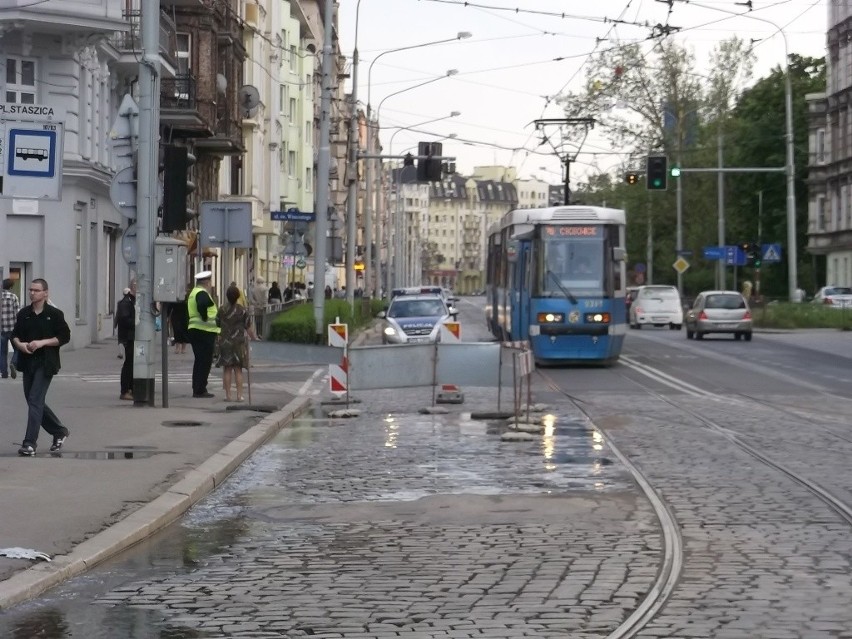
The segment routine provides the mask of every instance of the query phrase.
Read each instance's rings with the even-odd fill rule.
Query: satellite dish
[[[221,73],[217,73],[216,80],[216,84],[217,90],[220,94],[224,95],[227,89],[227,83],[228,85],[227,78]]]
[[[243,117],[246,118],[253,116],[260,102],[260,97],[258,89],[251,85],[243,85],[238,92],[238,98]]]

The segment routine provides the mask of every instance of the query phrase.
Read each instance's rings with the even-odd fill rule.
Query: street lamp
[[[365,259],[365,284],[368,289],[372,286],[370,274],[375,273],[375,290],[380,288],[381,275],[380,271],[381,263],[380,256],[376,257],[376,269],[371,269],[372,251],[372,246],[370,239],[372,228],[373,195],[372,191],[373,175],[373,160],[368,157],[366,165],[365,223],[366,250]],[[373,135],[371,131],[372,113],[371,90],[372,84],[371,77],[373,65],[381,57],[388,54],[430,46],[447,43],[472,37],[471,32],[461,31],[453,38],[449,38],[402,47],[382,52],[373,59],[368,69],[366,117],[367,123],[367,144],[366,153],[371,156],[375,151],[373,143]],[[381,242],[380,224],[376,224],[375,237],[376,252],[380,252]]]
[[[452,76],[458,73],[458,69],[449,69],[444,74],[405,88],[385,96],[379,104],[376,111],[377,117],[377,121],[379,121],[380,111],[382,106],[387,99],[405,92],[413,90]],[[372,164],[371,159],[368,158],[367,165],[368,169],[367,188],[367,195],[366,199],[369,207],[369,202],[371,198],[371,188],[372,176],[369,170]],[[382,225],[377,223],[376,226],[376,246],[378,252],[380,249],[382,238]],[[391,291],[390,260],[388,254],[388,268],[386,272],[387,291]],[[373,136],[369,134],[368,138],[371,144]],[[381,262],[379,258],[378,265],[380,267]],[[379,272],[380,268],[375,270]],[[372,156],[372,153],[367,154]]]
[[[404,265],[404,282],[412,282],[416,274],[421,273],[420,262],[417,251],[411,248],[418,243],[406,241],[409,234],[409,220],[402,204],[403,200],[401,196],[403,167],[397,174],[398,178],[396,182],[396,209],[395,216],[397,233],[401,239],[397,244],[400,248],[401,261]],[[389,144],[389,155],[393,156],[393,143],[395,135],[406,128],[399,128],[391,137]],[[450,134],[436,138],[435,143],[443,140],[457,138],[457,133]],[[426,237],[428,242],[429,217],[427,213],[425,231]],[[412,146],[401,151],[399,155],[403,155],[418,147]],[[460,115],[460,112],[454,111],[443,119]]]
[[[740,13],[717,7],[697,3],[690,0],[690,4],[703,8],[711,9],[734,16],[747,18],[763,22],[772,26],[781,34],[784,44],[785,76],[785,103],[786,157],[785,169],[787,192],[787,232],[788,254],[788,294],[791,301],[795,299],[798,286],[795,193],[794,141],[791,74],[787,37],[785,31],[771,20],[761,17],[752,15],[748,12]]]

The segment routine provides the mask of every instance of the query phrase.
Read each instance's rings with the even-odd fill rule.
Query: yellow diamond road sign
[[[684,273],[690,266],[688,262],[682,257],[678,257],[678,259],[674,262],[673,267],[678,273]]]

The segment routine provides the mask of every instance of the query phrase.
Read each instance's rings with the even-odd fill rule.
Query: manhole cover
[[[169,420],[162,422],[162,425],[169,427],[196,427],[203,426],[205,422],[190,420]]]

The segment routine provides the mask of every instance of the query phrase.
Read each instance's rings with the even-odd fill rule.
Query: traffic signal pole
[[[158,202],[157,188],[159,133],[160,62],[159,55],[159,3],[150,2],[141,4],[141,37],[143,53],[139,63],[139,132],[137,163],[137,201],[136,236],[138,255],[137,261],[136,326],[133,350],[133,396],[135,405],[154,405],[154,318],[152,314],[153,292],[153,243],[156,235]]]
[[[324,34],[322,68],[322,82],[320,124],[320,132],[316,176],[317,192],[315,208],[316,213],[315,230],[316,235],[314,251],[314,295],[313,305],[316,335],[316,343],[322,343],[325,338],[324,311],[325,300],[324,296],[327,252],[326,245],[328,224],[330,160],[330,131],[332,84],[332,64],[333,50],[332,45],[334,5],[333,0],[325,0],[324,17]]]

